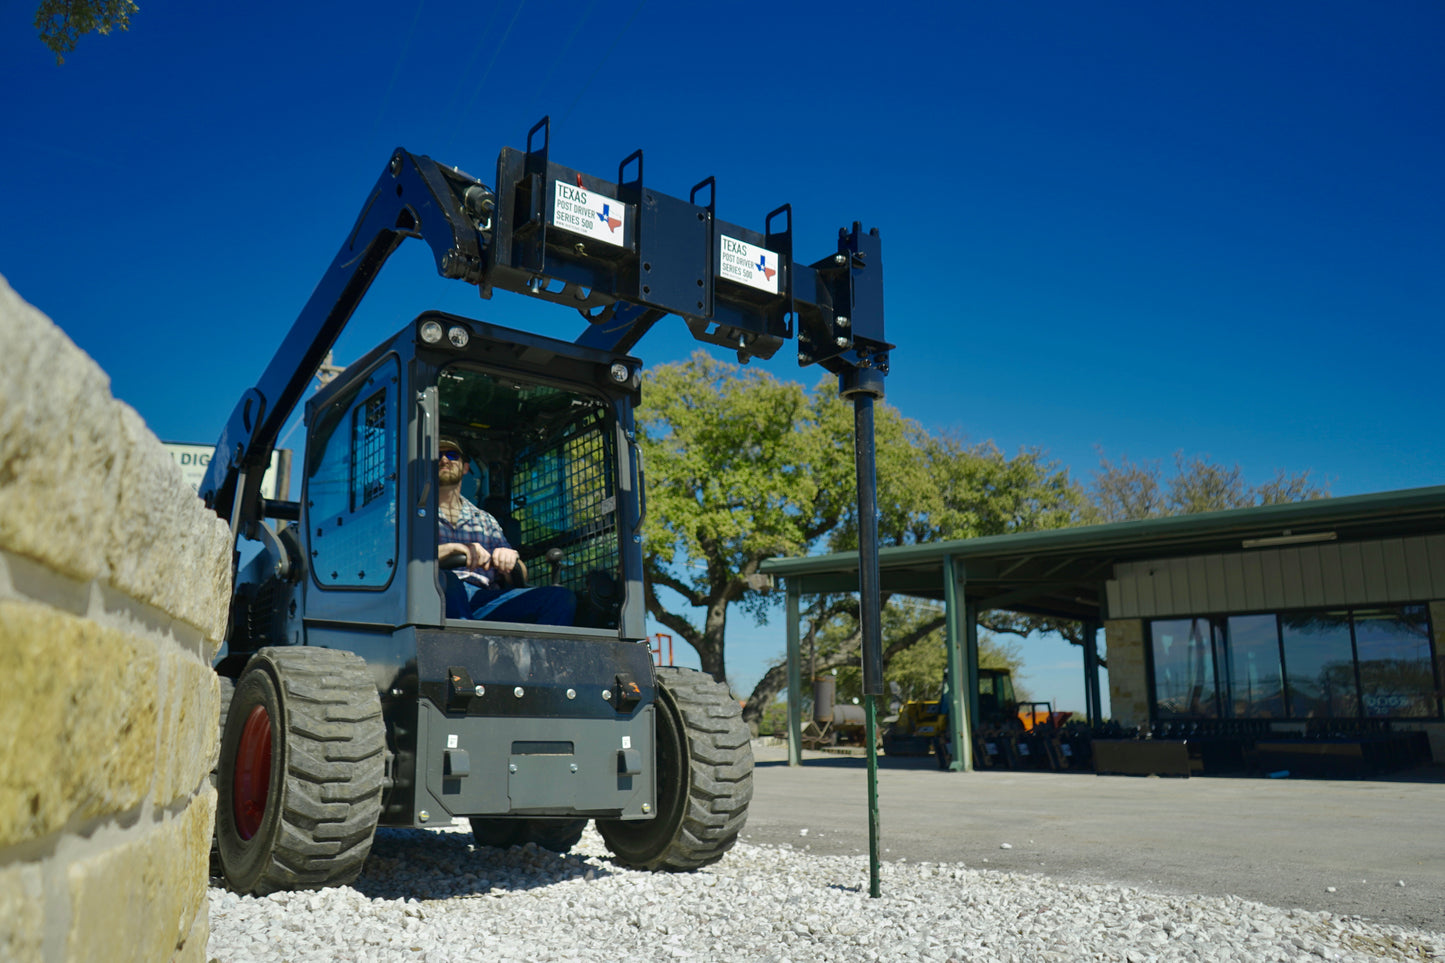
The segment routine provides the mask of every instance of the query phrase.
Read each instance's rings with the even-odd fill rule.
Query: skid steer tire
[[[219,707],[217,728],[218,732],[218,741],[216,749],[216,755],[212,757],[211,784],[213,788],[218,788],[219,757],[221,744],[224,740],[229,708],[235,693],[235,682],[227,676],[218,676],[219,690]]]
[[[357,877],[369,853],[380,813],[386,750],[384,727],[377,690],[364,661],[349,652],[309,647],[259,649],[237,681],[221,742],[215,838],[226,883],[237,892],[263,895],[280,890],[317,888],[348,883]]]
[[[584,819],[554,819],[483,817],[475,817],[470,820],[475,843],[480,846],[487,846],[502,849],[531,842],[542,848],[561,855],[567,854],[580,840],[588,821]]]
[[[213,791],[219,792],[218,781],[220,747],[224,739],[226,722],[235,687],[234,681],[227,676],[218,676],[219,689],[218,736],[216,751],[211,760],[210,784]],[[219,857],[218,844],[213,830],[209,860],[209,875],[214,876],[223,876]]]
[[[752,794],[753,759],[749,731],[741,716],[741,709],[723,686],[701,672],[664,666],[656,670],[657,698],[655,702],[657,814],[651,821],[596,820],[596,826],[617,861],[629,867],[659,871],[688,871],[718,861],[734,844],[744,824]]]
[[[524,820],[507,818],[476,817],[470,819],[475,845],[504,849],[523,843]]]
[[[540,847],[560,855],[566,855],[579,842],[588,823],[587,819],[528,819],[521,838],[523,842],[533,842]]]

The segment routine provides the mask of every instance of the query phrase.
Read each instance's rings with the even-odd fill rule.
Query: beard
[[[459,461],[444,461],[439,464],[438,471],[438,479],[440,484],[444,486],[452,486],[459,485],[466,472],[466,467],[464,463]]]

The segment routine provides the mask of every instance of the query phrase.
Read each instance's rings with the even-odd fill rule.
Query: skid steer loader
[[[718,220],[711,177],[683,201],[645,184],[640,150],[621,162],[614,181],[560,166],[549,159],[550,126],[545,119],[529,132],[526,150],[503,149],[492,184],[400,148],[391,155],[340,250],[255,387],[241,397],[218,442],[200,493],[237,536],[237,566],[227,637],[215,664],[223,689],[215,848],[228,886],[249,893],[344,884],[360,874],[377,826],[430,827],[468,818],[479,844],[531,842],[564,852],[591,819],[620,863],[655,870],[688,870],[717,860],[732,846],[746,818],[753,777],[749,733],[727,688],[701,673],[653,665],[646,639],[641,534],[647,503],[633,414],[641,399],[641,363],[629,351],[653,324],[670,314],[681,316],[697,339],[736,351],[741,360],[771,357],[787,338],[799,339],[799,362],[826,366],[861,409],[881,394],[891,346],[883,339],[881,245],[876,231],[840,230],[837,249],[811,265],[793,262],[791,208],[772,211],[762,232]],[[436,311],[423,311],[304,402],[306,434],[299,501],[267,501],[259,487],[278,435],[373,279],[398,245],[414,237],[429,246],[441,276],[474,285],[485,299],[497,288],[578,310],[583,333],[571,343]],[[438,558],[438,461],[444,441],[469,460],[461,494],[491,514],[519,555],[530,584],[569,594],[573,614],[558,624],[500,620],[448,608],[449,559]]]

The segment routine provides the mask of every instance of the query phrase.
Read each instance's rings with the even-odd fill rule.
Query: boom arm
[[[236,531],[258,520],[259,485],[283,425],[386,260],[407,237],[421,237],[432,247],[440,273],[447,277],[460,259],[480,259],[484,236],[462,205],[467,191],[479,182],[427,159],[397,149],[368,198],[355,225],[257,383],[243,395],[226,424],[200,488],[202,499]]]
[[[686,202],[644,185],[641,150],[620,162],[615,183],[549,161],[550,124],[545,118],[529,132],[526,151],[504,149],[498,158],[495,190],[467,174],[398,148],[391,157],[347,238],[255,387],[244,394],[226,424],[201,487],[201,496],[238,533],[259,519],[259,487],[280,430],[382,266],[404,238],[419,237],[431,247],[440,275],[474,284],[487,299],[496,287],[574,307],[588,322],[577,342],[625,352],[666,314],[679,314],[697,339],[737,350],[740,360],[771,357],[786,338],[798,337],[800,365],[819,364],[842,377],[845,393],[860,384],[874,397],[880,396],[890,348],[883,335],[881,243],[876,231],[840,230],[837,251],[810,265],[793,262],[791,208],[787,204],[768,215],[762,233],[716,219],[714,179],[696,184]]]

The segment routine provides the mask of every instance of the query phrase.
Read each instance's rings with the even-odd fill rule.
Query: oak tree
[[[132,0],[40,0],[34,23],[42,42],[55,54],[57,64],[64,64],[64,56],[74,50],[81,36],[91,32],[107,35],[115,29],[128,30],[131,15],[140,9]]]

